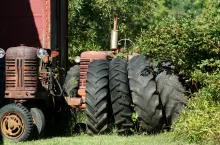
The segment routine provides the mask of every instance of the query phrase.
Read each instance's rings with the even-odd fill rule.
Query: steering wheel
[[[127,51],[127,42],[131,43],[132,45],[130,46],[135,46],[135,43],[131,40],[127,38],[125,38],[118,41],[119,45],[123,40],[124,42],[124,46],[122,48],[126,49],[124,50]]]

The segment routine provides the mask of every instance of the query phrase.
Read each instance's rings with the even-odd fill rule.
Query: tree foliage
[[[160,3],[156,0],[142,1],[144,0],[122,0],[118,1],[114,0],[69,0],[69,35],[68,34],[69,40],[69,58],[71,62],[74,56],[78,55],[82,52],[88,50],[110,50],[110,36],[113,25],[113,16],[116,12],[119,16],[119,24],[120,22],[119,28],[120,38],[128,38],[133,39],[140,33],[142,29],[147,29],[150,24],[153,20],[154,16],[156,17],[156,12],[155,14],[156,9],[161,7]]]

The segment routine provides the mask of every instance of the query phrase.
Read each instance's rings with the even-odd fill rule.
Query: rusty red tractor
[[[16,39],[11,39],[7,32],[4,36],[5,41],[0,42],[0,46],[8,49],[0,49],[0,62],[5,59],[5,64],[0,63],[1,73],[1,85],[4,81],[4,93],[4,100],[1,104],[0,115],[1,133],[3,137],[15,141],[24,141],[40,135],[44,132],[45,124],[45,120],[59,103],[59,101],[65,100],[69,108],[75,112],[85,110],[87,131],[88,134],[97,134],[105,132],[108,127],[110,122],[113,121],[117,127],[119,134],[125,134],[132,133],[132,128],[134,128],[134,123],[131,116],[136,116],[136,122],[138,122],[138,129],[150,133],[157,133],[170,126],[182,110],[182,106],[187,102],[184,97],[183,88],[177,77],[173,72],[173,62],[167,59],[161,59],[157,66],[152,64],[148,56],[138,55],[125,58],[121,58],[116,55],[122,49],[118,47],[118,16],[114,14],[114,26],[111,37],[111,51],[89,51],[81,53],[80,57],[76,57],[75,61],[79,64],[74,66],[66,73],[68,53],[67,46],[67,22],[67,0],[58,1],[54,0],[46,0],[38,1],[30,0],[30,2],[25,10],[29,9],[31,12],[21,11],[20,15],[15,11],[17,17],[26,16],[26,19],[32,21],[26,24],[18,25],[15,33]],[[26,38],[20,38],[19,42],[25,44],[20,46],[12,40],[17,40],[17,34],[22,34]],[[0,28],[4,26],[6,30],[11,30],[10,25],[2,25],[0,22]],[[27,34],[25,30],[33,23],[35,27],[31,26]],[[17,45],[17,47],[7,47],[12,45]],[[4,0],[5,5],[10,3]],[[5,21],[6,24],[14,21]],[[26,6],[23,2],[21,6]],[[36,29],[35,34],[32,29]],[[36,36],[31,38],[32,34]],[[17,5],[21,5],[17,1]],[[32,20],[30,20],[33,14]]]

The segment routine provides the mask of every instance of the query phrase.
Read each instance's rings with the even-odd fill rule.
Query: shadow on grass
[[[65,137],[78,136],[83,134],[87,134],[86,130],[85,117],[79,116],[78,111],[77,113],[73,113],[69,111],[65,111],[67,112],[62,112],[62,114],[56,114],[56,117],[51,120],[47,120],[44,135],[40,138],[43,139],[49,139],[55,137]],[[114,133],[113,132],[114,128],[115,128],[113,123],[110,123],[109,127],[101,134],[106,134],[110,135]]]
[[[0,145],[4,144],[3,143],[3,140],[1,134],[0,135]]]

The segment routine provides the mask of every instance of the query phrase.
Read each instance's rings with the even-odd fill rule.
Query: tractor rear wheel
[[[27,108],[21,105],[14,104],[10,104],[5,106],[0,110],[0,114],[1,132],[2,136],[10,140],[15,141],[24,141],[29,140],[33,132],[33,122],[31,113],[29,112]]]
[[[33,120],[35,127],[37,130],[37,136],[39,137],[43,135],[45,127],[45,118],[43,113],[40,109],[36,108],[31,108],[30,111],[32,115]]]
[[[64,94],[68,96],[72,97],[77,95],[77,93],[79,86],[80,70],[80,66],[78,65],[74,65],[76,66],[71,67],[69,71],[67,73],[67,77],[66,75],[65,81],[63,86]]]
[[[88,68],[86,84],[86,113],[87,133],[90,134],[95,134],[104,132],[107,129],[109,121],[110,121],[109,117],[109,113],[110,99],[108,86],[109,68],[109,61],[105,60],[95,60],[89,64]]]
[[[139,123],[139,129],[142,131],[146,131],[149,133],[156,133],[160,132],[165,125],[165,120],[164,116],[162,112],[162,105],[158,93],[157,95],[156,87],[156,83],[154,77],[153,72],[150,67],[150,61],[146,56],[142,55],[139,55],[134,57],[129,61],[128,66],[128,75],[130,88],[135,111],[138,117]]]
[[[163,107],[166,117],[168,127],[170,127],[170,126],[172,123],[179,115],[182,111],[184,105],[186,105],[188,101],[187,100],[184,95],[184,89],[182,85],[179,80],[178,76],[177,76],[172,72],[174,72],[173,68],[174,68],[172,61],[165,61],[165,63],[162,59],[161,64],[158,69],[162,71],[157,75],[156,80],[157,84],[157,88]]]
[[[115,120],[115,124],[116,124],[118,129],[118,133],[123,134],[131,133],[131,130],[129,129],[133,128],[134,125],[132,119],[132,113],[133,113],[131,105],[132,102],[129,89],[129,86],[127,74],[127,61],[124,59],[119,58],[115,58],[110,62],[110,66],[109,71],[110,69],[109,76],[109,83],[111,98],[112,107]]]

